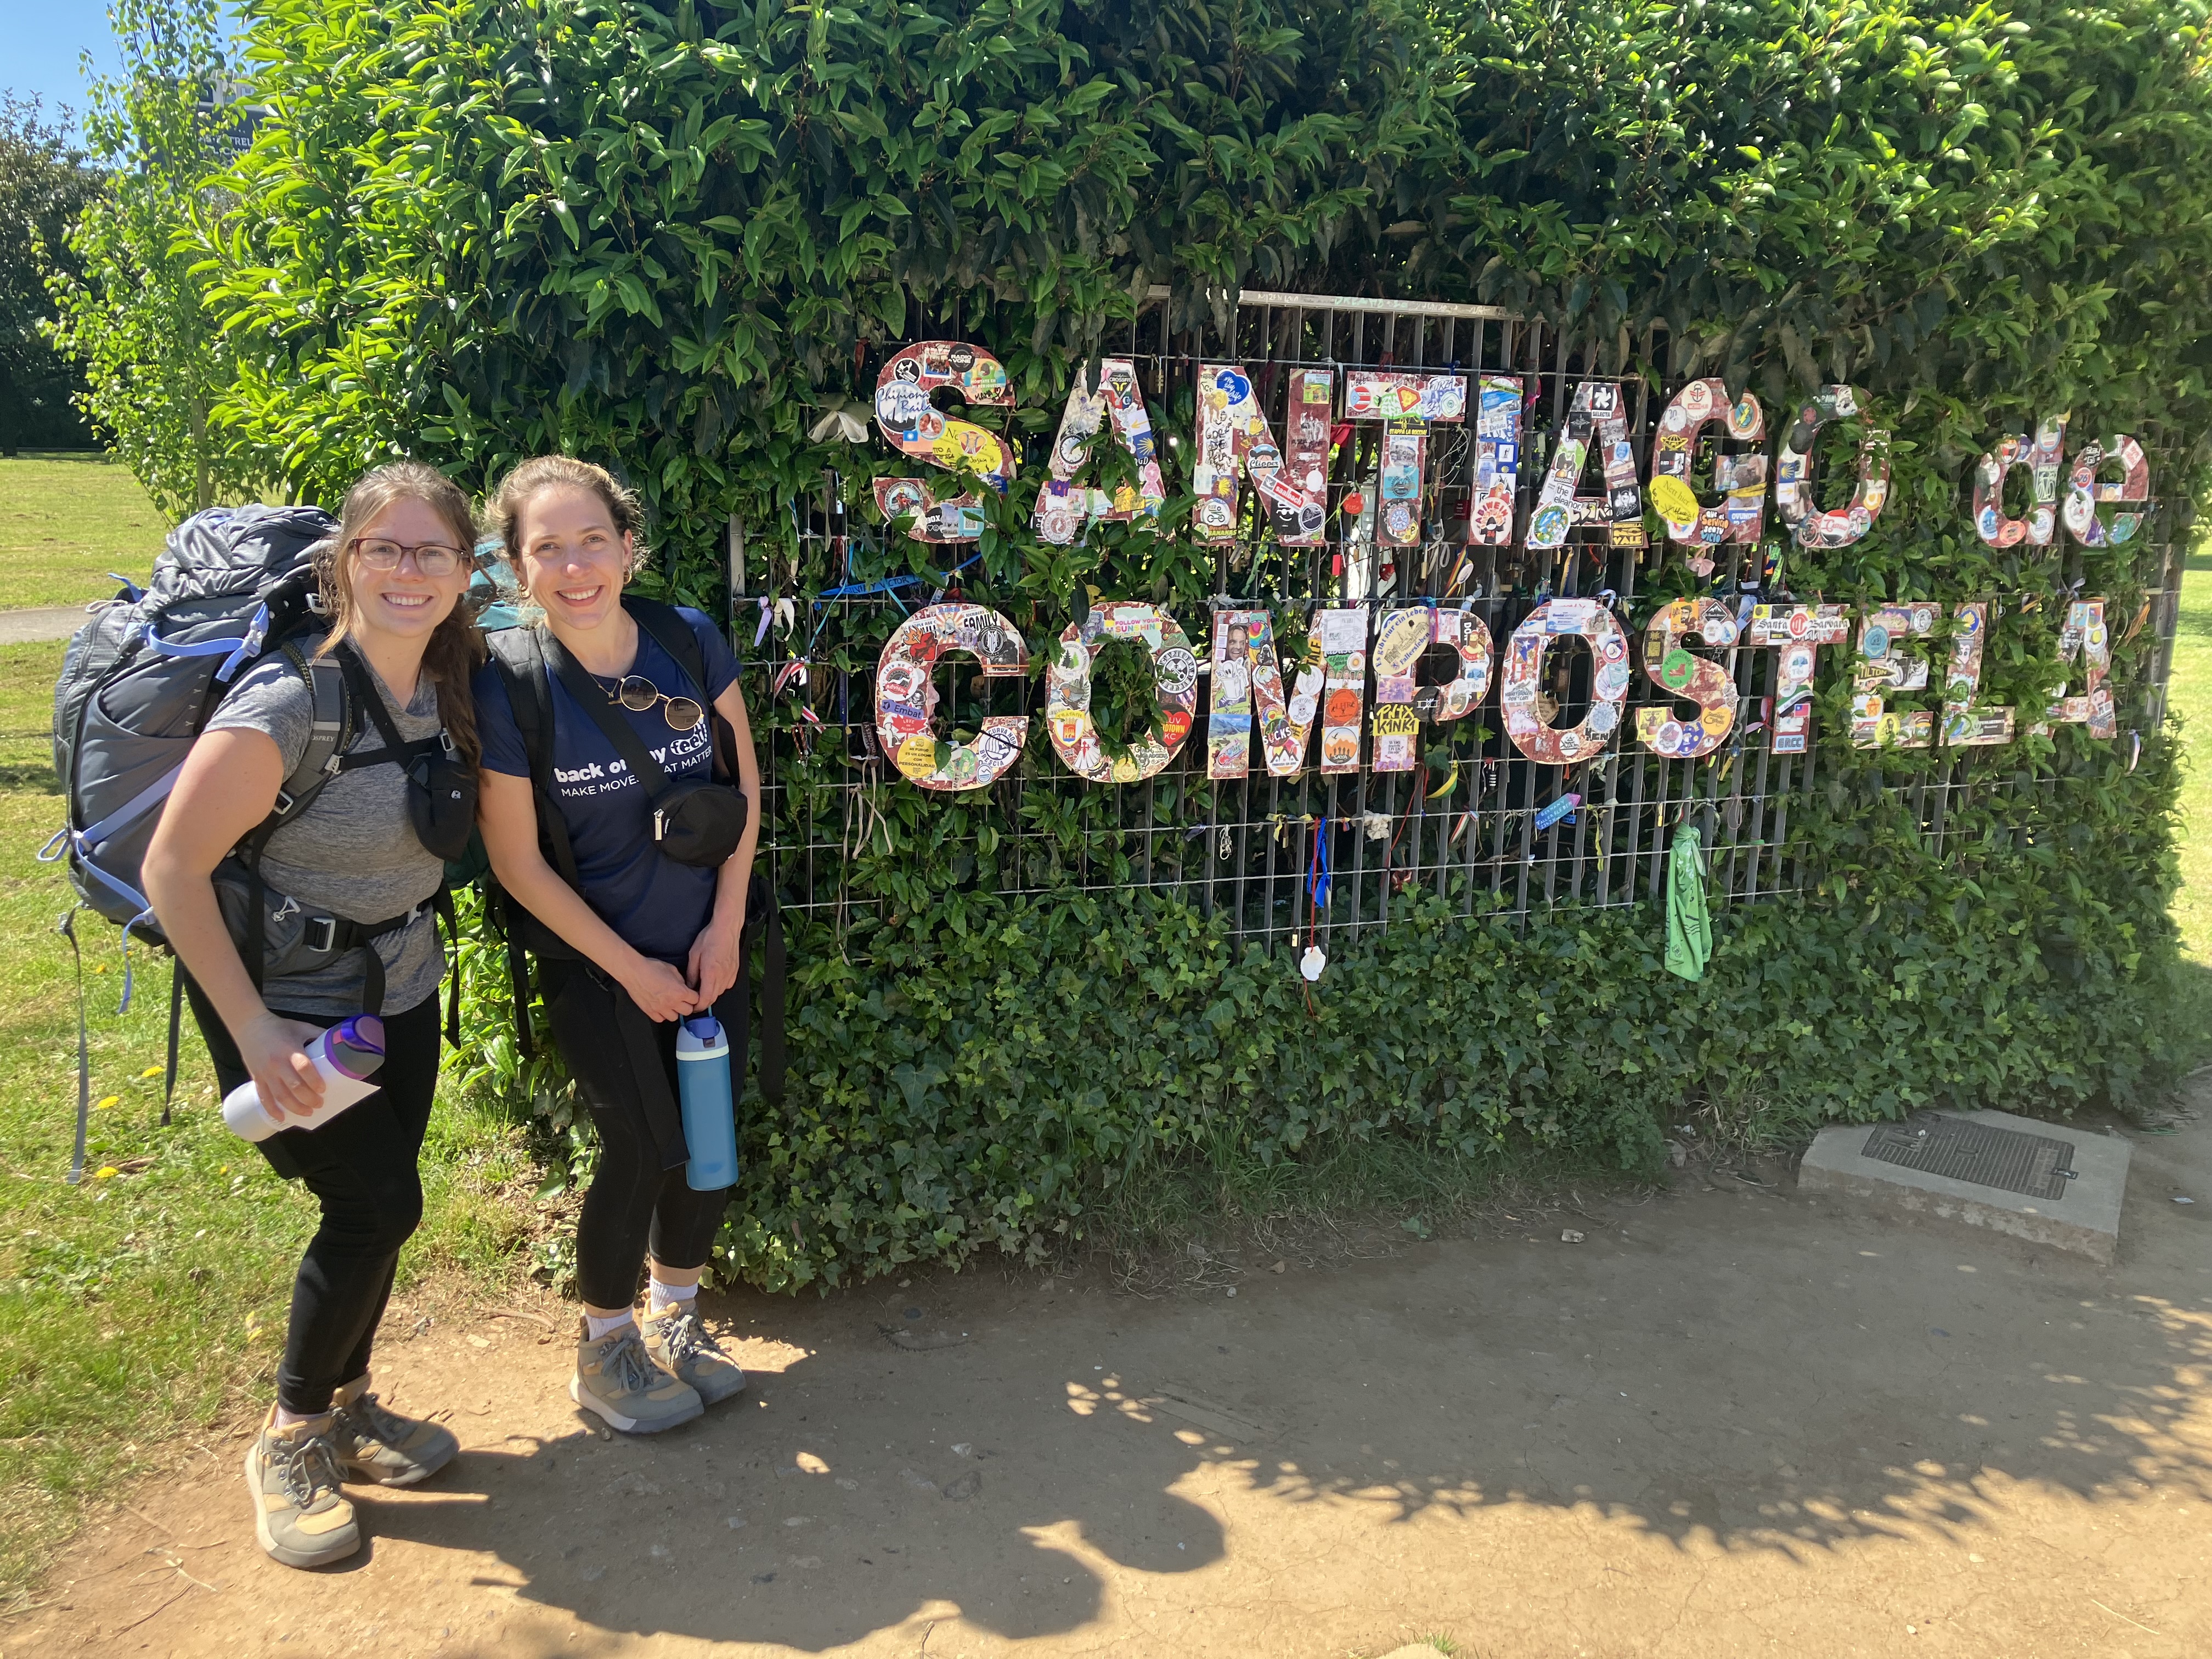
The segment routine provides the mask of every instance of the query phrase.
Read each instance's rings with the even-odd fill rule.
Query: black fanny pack
[[[748,801],[740,790],[724,783],[697,779],[672,780],[626,720],[617,714],[613,702],[549,630],[543,641],[546,664],[597,725],[647,793],[652,809],[654,837],[660,852],[675,862],[696,867],[717,867],[736,853],[747,823]],[[711,749],[714,741],[713,709],[703,702],[702,716]]]
[[[408,782],[406,802],[410,820],[422,846],[433,856],[449,863],[465,856],[476,824],[478,792],[477,773],[461,759],[448,734],[442,729],[434,737],[410,744],[401,738],[384,702],[349,649],[340,652],[355,698],[368,716],[386,747],[358,757],[349,754],[337,763],[339,771],[390,763],[399,764]]]

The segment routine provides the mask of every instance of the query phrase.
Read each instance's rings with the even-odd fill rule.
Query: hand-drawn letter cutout
[[[1736,723],[1736,692],[1730,674],[1720,664],[1692,654],[1684,647],[1685,637],[1694,635],[1711,648],[1735,646],[1740,631],[1733,611],[1716,599],[1677,599],[1662,605],[1646,625],[1643,646],[1643,667],[1647,678],[1669,698],[1697,702],[1700,714],[1686,720],[1677,716],[1670,702],[1638,708],[1636,721],[1638,740],[1650,752],[1672,758],[1692,759],[1714,752],[1726,739]]]
[[[2049,735],[2051,723],[2086,724],[2089,737],[2107,740],[2118,735],[2114,699],[2107,681],[2111,668],[2110,642],[2105,619],[2105,601],[2102,598],[2069,602],[2058,641],[2061,665],[2069,667],[2077,658],[2083,661],[2085,683],[2081,694],[2069,695],[2070,680],[2063,679],[2053,689],[2046,720],[2030,727],[2037,735]]]
[[[2099,502],[2142,503],[2149,500],[2149,467],[2141,444],[2131,435],[2122,434],[2088,443],[2073,458],[2063,514],[2068,531],[2078,544],[2087,546],[2118,545],[2134,538],[2146,517],[2142,512],[2121,511],[2113,514],[2109,528],[2097,517]],[[2100,482],[2097,476],[2105,467],[2121,466],[2124,476],[2118,483]]]
[[[1616,382],[1590,380],[1577,385],[1561,441],[1554,451],[1528,532],[1526,546],[1540,550],[1565,545],[1571,526],[1582,523],[1638,524],[1639,536],[1643,504],[1623,407],[1621,386]],[[1575,493],[1593,444],[1602,464],[1607,489],[1604,496],[1582,497]]]
[[[1511,542],[1516,507],[1524,390],[1520,379],[1484,375],[1480,380],[1477,417],[1475,477],[1470,501],[1469,542],[1482,545],[1506,545]]]
[[[1319,711],[1324,674],[1318,634],[1312,636],[1287,702],[1268,611],[1261,610],[1222,610],[1214,614],[1211,701],[1208,732],[1208,777],[1218,781],[1248,776],[1251,726],[1256,711],[1267,773],[1277,778],[1296,777],[1303,769],[1309,738]]]
[[[1409,547],[1420,542],[1428,427],[1431,422],[1463,421],[1466,410],[1467,382],[1461,374],[1353,370],[1347,374],[1345,415],[1349,421],[1385,421],[1384,451],[1379,477],[1380,512],[1376,528],[1376,544],[1385,547]]]
[[[1072,544],[1087,521],[1125,521],[1158,514],[1165,495],[1152,426],[1132,361],[1109,357],[1100,364],[1101,383],[1096,392],[1085,389],[1079,376],[1071,389],[1049,460],[1049,477],[1039,493],[1032,521],[1043,540],[1060,546]],[[1139,478],[1135,489],[1123,484],[1110,499],[1103,491],[1085,488],[1079,482],[1085,464],[1088,442],[1109,420],[1116,436],[1137,462]]]
[[[1418,726],[1424,718],[1441,724],[1463,718],[1480,705],[1489,686],[1492,647],[1487,626],[1470,611],[1422,606],[1394,610],[1383,616],[1372,648],[1376,703],[1369,726],[1373,738],[1370,767],[1375,772],[1411,770],[1418,762]],[[1442,686],[1422,688],[1417,680],[1423,656],[1432,643],[1452,646],[1459,659],[1454,678]]]
[[[1812,691],[1819,646],[1844,643],[1849,637],[1849,618],[1841,605],[1778,605],[1755,604],[1745,641],[1753,647],[1773,647],[1778,650],[1771,706],[1770,752],[1777,755],[1805,753],[1808,746]]]
[[[1867,613],[1860,625],[1852,710],[1852,742],[1856,748],[1928,748],[1933,744],[1935,724],[1932,710],[1893,710],[1885,707],[1885,693],[1925,690],[1929,678],[1926,659],[1901,648],[1905,639],[1933,634],[1940,610],[1932,601],[1880,607]]]
[[[2026,544],[2040,548],[2052,544],[2065,432],[2070,414],[2044,418],[2032,445],[2023,434],[2007,434],[1991,453],[1984,453],[1978,465],[1973,497],[1973,515],[1977,533],[1986,544],[2003,549]],[[2002,504],[2005,477],[2015,466],[2027,466],[2031,474],[2033,502],[2026,519],[2006,518]]]
[[[890,357],[879,374],[875,396],[876,421],[885,436],[902,453],[963,477],[962,493],[940,499],[931,482],[912,477],[884,477],[874,480],[876,506],[887,520],[914,514],[913,538],[933,544],[980,538],[983,528],[980,500],[963,482],[972,476],[1003,495],[1016,467],[1014,451],[1000,436],[971,422],[950,418],[934,406],[931,393],[942,387],[958,391],[969,404],[1012,408],[1017,402],[1001,363],[988,351],[963,342],[927,341],[907,347]]]
[[[895,629],[880,653],[876,682],[876,726],[882,747],[902,775],[924,789],[957,791],[984,787],[1003,775],[1018,757],[1028,730],[1028,716],[986,716],[977,738],[968,743],[941,744],[932,731],[938,698],[933,672],[942,657],[958,651],[974,654],[987,678],[1025,677],[1029,661],[1026,642],[1011,622],[987,606],[970,604],[941,604],[919,611]]]
[[[1595,599],[1554,599],[1539,605],[1510,637],[1501,682],[1500,702],[1509,738],[1526,757],[1543,764],[1566,764],[1595,757],[1609,744],[1619,726],[1629,685],[1628,641],[1612,614]],[[1544,656],[1554,637],[1577,634],[1589,641],[1595,662],[1592,706],[1581,724],[1571,729],[1554,728],[1547,722],[1540,680]]]
[[[1977,706],[1977,697],[1990,610],[1985,602],[1966,602],[1955,605],[1952,659],[1947,679],[1942,718],[1943,741],[1947,747],[1990,746],[2013,742],[2014,710],[2009,707]]]
[[[1756,544],[1763,532],[1767,464],[1765,453],[1716,455],[1715,483],[1725,500],[1711,506],[1701,505],[1689,480],[1699,433],[1710,422],[1723,421],[1729,440],[1758,444],[1765,436],[1764,409],[1750,391],[1731,408],[1722,380],[1709,378],[1688,382],[1673,397],[1662,416],[1652,453],[1650,495],[1652,504],[1667,524],[1670,539],[1680,544],[1710,546],[1724,543]]]
[[[1293,545],[1317,544],[1323,539],[1325,494],[1310,491],[1285,465],[1266,420],[1250,377],[1240,365],[1204,365],[1199,374],[1196,419],[1197,459],[1193,471],[1193,489],[1198,498],[1193,518],[1194,532],[1200,541],[1216,542],[1234,539],[1238,514],[1240,468],[1249,475],[1265,501],[1279,541]],[[1300,389],[1311,383],[1302,374]]]
[[[1326,607],[1315,614],[1314,625],[1324,663],[1321,771],[1324,774],[1352,773],[1358,769],[1366,678],[1369,612],[1364,607]]]
[[[1188,735],[1195,715],[1197,659],[1178,623],[1160,607],[1148,603],[1107,601],[1093,606],[1080,623],[1071,623],[1063,632],[1047,672],[1047,722],[1051,742],[1060,759],[1079,775],[1093,781],[1126,783],[1150,778],[1165,769]],[[1109,760],[1102,749],[1090,714],[1091,660],[1107,637],[1140,641],[1152,653],[1158,700],[1159,742],[1140,734],[1122,757]]]
[[[1889,433],[1880,428],[1869,428],[1860,444],[1857,482],[1848,507],[1826,512],[1817,507],[1816,446],[1820,428],[1832,421],[1858,415],[1863,404],[1852,387],[1832,384],[1819,388],[1802,407],[1783,441],[1777,467],[1776,504],[1784,523],[1792,527],[1796,544],[1806,548],[1841,548],[1864,538],[1885,506],[1889,482]]]

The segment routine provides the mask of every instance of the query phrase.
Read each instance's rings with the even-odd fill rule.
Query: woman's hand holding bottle
[[[696,1012],[702,1005],[682,973],[666,963],[639,955],[630,973],[622,978],[623,988],[648,1018],[657,1023],[666,1023]]]
[[[257,1085],[263,1103],[274,1112],[306,1118],[321,1104],[325,1083],[305,1049],[321,1035],[319,1029],[264,1011],[235,1036],[241,1060]]]

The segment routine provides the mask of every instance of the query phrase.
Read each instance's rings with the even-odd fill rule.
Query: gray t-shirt
[[[276,830],[266,845],[260,866],[266,884],[313,910],[370,923],[399,915],[434,896],[442,884],[443,863],[422,848],[408,814],[405,774],[396,765],[375,765],[342,772],[331,778],[298,818]],[[206,729],[246,729],[265,732],[276,742],[289,772],[304,755],[313,723],[313,696],[303,677],[287,661],[271,659],[247,672],[222,703]],[[386,1014],[402,1013],[436,993],[444,969],[434,919],[427,910],[410,925],[372,940],[386,969]],[[365,957],[356,949],[315,973],[272,979],[264,985],[264,1001],[272,1009],[336,1017],[361,1012],[366,991]],[[428,673],[419,676],[413,701],[404,709],[365,657],[362,661],[403,738],[410,742],[434,736],[441,727],[435,689]],[[362,730],[348,752],[358,756],[378,752],[386,746],[365,713],[356,715]]]

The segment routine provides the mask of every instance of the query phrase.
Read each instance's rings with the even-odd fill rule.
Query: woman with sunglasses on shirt
[[[692,1189],[677,1103],[676,1038],[683,1018],[713,1012],[730,1040],[733,1088],[743,1074],[747,1033],[739,954],[758,830],[759,775],[733,653],[713,623],[700,612],[623,602],[639,552],[640,506],[604,469],[563,456],[520,465],[494,491],[486,522],[501,540],[532,624],[492,638],[495,659],[475,682],[483,748],[481,823],[495,875],[526,915],[509,917],[536,953],[553,1036],[600,1135],[601,1156],[579,1221],[577,1279],[586,1310],[570,1395],[616,1429],[643,1434],[674,1426],[743,1388],[743,1373],[699,1326],[692,1300],[730,1193]],[[672,803],[690,791],[709,808],[718,793],[735,831],[734,801],[712,789],[720,725],[726,728],[744,811],[733,852],[709,834],[713,866],[700,863],[701,837],[680,846]],[[648,1269],[648,1304],[642,1331],[633,1312],[641,1260]],[[672,641],[701,671],[695,678],[665,639],[672,628],[690,632]]]
[[[459,1449],[449,1430],[386,1409],[369,1389],[369,1356],[403,1244],[418,1224],[423,1202],[417,1166],[441,1062],[437,994],[443,964],[430,903],[443,884],[443,858],[423,844],[416,765],[449,742],[463,781],[477,760],[469,684],[483,645],[465,596],[472,572],[473,517],[465,494],[429,466],[402,461],[370,471],[346,495],[337,534],[315,556],[328,633],[312,655],[272,656],[239,679],[191,749],[142,866],[147,894],[189,977],[185,987],[224,1097],[252,1079],[266,1108],[289,1124],[258,1145],[281,1175],[304,1179],[321,1212],[296,1274],[274,1406],[246,1456],[260,1546],[286,1565],[317,1567],[356,1552],[362,1534],[343,1482],[410,1486],[437,1472]],[[285,782],[304,764],[318,708],[307,664],[335,659],[349,684],[350,745],[331,753],[329,779],[266,836],[258,861],[265,914],[324,913],[325,940],[278,945],[278,930],[264,927],[258,971],[249,971],[216,889],[236,893],[234,850],[269,821]],[[385,1052],[374,1092],[314,1128],[299,1127],[320,1102],[325,1085],[304,1048],[325,1029],[363,1012],[380,1016]]]

